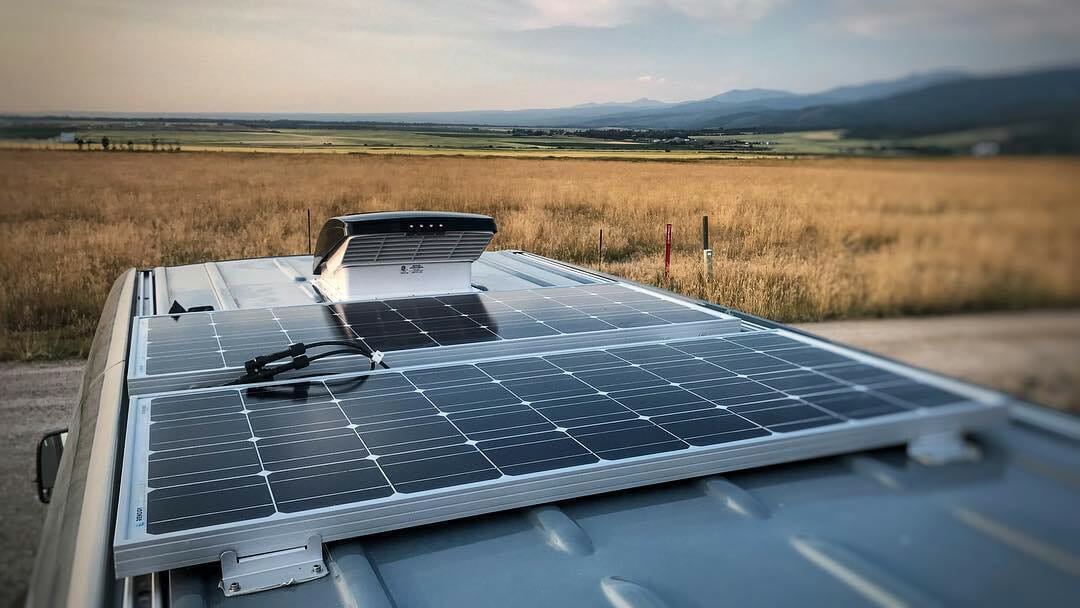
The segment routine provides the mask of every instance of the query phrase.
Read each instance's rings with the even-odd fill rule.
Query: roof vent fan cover
[[[314,254],[313,273],[319,277],[317,283],[321,291],[332,300],[339,301],[471,292],[471,265],[484,251],[497,231],[495,220],[485,215],[446,212],[380,212],[335,217],[326,222],[320,233]]]

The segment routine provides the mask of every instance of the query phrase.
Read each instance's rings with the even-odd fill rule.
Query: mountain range
[[[583,128],[774,130],[844,129],[897,134],[927,133],[1046,120],[1080,123],[1080,66],[1015,74],[976,76],[957,71],[935,71],[897,79],[836,88],[812,94],[800,94],[768,89],[733,90],[703,100],[669,103],[644,98],[624,103],[591,103],[562,108],[517,110],[323,115],[323,119],[402,123],[466,124],[500,126]]]
[[[944,70],[802,94],[770,89],[736,89],[698,101],[666,102],[645,98],[624,102],[586,103],[568,107],[495,111],[368,113],[158,113],[108,113],[107,118],[151,120],[224,120],[258,124],[355,124],[359,123],[593,129],[644,129],[691,132],[705,130],[766,132],[844,129],[850,137],[876,138],[939,133],[989,127],[1015,127],[1043,142],[1034,147],[1047,150],[1080,150],[1080,65],[1019,73],[977,76],[954,70]],[[51,118],[103,118],[101,113],[73,112]]]

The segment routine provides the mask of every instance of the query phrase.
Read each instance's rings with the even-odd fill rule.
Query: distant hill
[[[552,127],[615,127],[661,129],[694,129],[723,117],[767,110],[791,110],[832,103],[860,101],[912,90],[931,84],[967,78],[964,73],[953,71],[939,71],[891,80],[841,87],[813,94],[797,94],[786,91],[766,89],[736,89],[701,100],[676,103],[667,103],[646,98],[625,102],[589,103],[564,108],[493,111],[433,112],[334,115],[335,121],[347,116],[354,120],[410,123],[477,124],[497,126]]]
[[[594,129],[640,129],[694,132],[702,130],[741,131],[794,131],[844,129],[850,137],[887,138],[1004,126],[1023,134],[1023,141],[1013,138],[1016,149],[1047,151],[1080,151],[1080,66],[1031,72],[976,77],[958,71],[938,71],[842,87],[811,94],[797,94],[781,90],[759,89],[733,90],[701,100],[671,103],[645,98],[622,102],[592,102],[569,107],[500,111],[304,114],[232,113],[170,114],[167,119],[276,121],[327,124],[376,123]],[[117,113],[109,116],[150,119],[163,117],[138,113]],[[66,116],[92,116],[85,113],[71,113]]]
[[[494,110],[436,112],[300,114],[257,114],[253,113],[203,114],[169,114],[176,118],[219,118],[258,120],[294,120],[336,122],[356,121],[390,123],[540,127],[620,127],[666,129],[696,128],[719,117],[751,111],[797,109],[839,100],[848,101],[867,99],[899,91],[909,90],[925,84],[965,76],[956,72],[936,72],[930,74],[910,76],[900,79],[839,88],[815,94],[802,95],[780,90],[760,89],[731,90],[706,99],[685,102],[671,103],[645,98],[624,102],[595,102],[560,108],[542,108],[504,111]]]
[[[901,78],[893,80],[876,81],[857,85],[838,87],[813,96],[808,96],[820,101],[830,103],[839,103],[854,102],[885,97],[942,83],[967,79],[972,77],[964,72],[953,70],[940,70],[924,73],[914,74]]]
[[[656,108],[645,111],[612,113],[594,118],[582,117],[583,125],[592,127],[609,126],[632,128],[693,129],[723,126],[724,119],[730,119],[734,124],[745,125],[744,117],[756,117],[765,112],[776,110],[796,110],[825,105],[873,100],[945,82],[958,82],[971,78],[966,74],[955,71],[940,71],[908,76],[894,80],[873,82],[836,88],[817,93],[799,95],[785,92],[756,89],[748,91],[732,91],[703,100],[671,105],[665,108]]]
[[[669,103],[642,97],[634,101],[626,102],[601,102],[603,103],[591,102],[572,106],[568,109],[606,108],[608,109],[629,108],[652,108],[670,105]]]
[[[1033,122],[1080,123],[1080,67],[1026,74],[964,79],[940,83],[878,99],[848,103],[811,106],[795,110],[749,110],[736,114],[716,115],[700,124],[700,128],[802,130],[842,128],[868,135],[910,134],[944,132],[983,127],[1013,125]]]

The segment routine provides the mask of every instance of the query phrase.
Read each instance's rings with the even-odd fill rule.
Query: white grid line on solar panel
[[[174,494],[163,500],[174,500],[194,496],[215,494],[218,490],[200,490],[181,494]],[[234,486],[232,488],[239,489],[262,486],[263,483],[260,479],[260,482]],[[177,487],[182,487],[180,486],[171,486],[170,489]],[[273,506],[269,502],[266,506]],[[265,506],[263,505],[255,505],[258,506]]]
[[[291,404],[287,404],[282,406],[284,408],[293,407],[293,405]],[[264,410],[269,408],[260,408]],[[294,424],[290,426],[295,426],[295,424]],[[314,404],[310,404],[308,405],[312,405]]]
[[[390,475],[388,475],[377,458],[374,458],[375,464],[386,479],[392,491],[397,492]],[[369,454],[373,453],[365,440],[359,430],[359,425],[352,429],[364,448]],[[342,401],[335,398],[333,402],[336,409],[341,413],[344,420],[350,420],[346,412],[339,406]],[[434,437],[426,437],[427,440],[447,438],[453,437],[453,435],[442,435]],[[393,430],[396,428],[405,428],[418,425],[403,425],[400,427],[393,427],[381,429],[382,431]],[[393,447],[401,444],[395,443],[381,445],[380,448],[386,448]],[[403,442],[406,443],[415,443],[413,442]]]
[[[626,359],[619,358],[613,361],[609,360],[605,365],[605,363],[595,364],[579,369],[578,371],[595,371],[604,369],[610,367],[617,369],[612,366],[618,365],[621,363],[631,363],[631,365],[638,365],[632,363]],[[583,380],[578,376],[578,380],[582,381],[582,383],[594,389],[599,394],[603,394],[602,388],[612,388],[610,387],[597,387],[585,380]],[[766,394],[772,390],[768,387],[757,383],[754,384],[758,384],[763,389],[761,394]],[[598,352],[589,353],[593,355],[604,354],[612,354],[607,351],[596,351]],[[554,356],[549,356],[543,358],[547,361],[551,364],[551,359],[555,357],[559,357],[559,354]],[[706,362],[705,363],[713,367],[713,369],[724,369],[720,367]],[[647,370],[643,370],[652,375],[659,378],[666,379],[661,376],[657,376],[656,374],[652,374]],[[568,371],[558,366],[558,368],[564,372]],[[704,396],[697,395],[703,399],[707,399]],[[676,386],[678,385],[672,382],[672,386]],[[771,396],[771,399],[775,399],[775,396]],[[572,357],[575,355],[567,355]],[[522,399],[526,399],[526,397],[522,397]],[[638,347],[639,349],[644,347]],[[612,350],[618,350],[617,348]],[[753,351],[756,352],[761,352],[759,351]],[[754,380],[749,380],[752,382]]]
[[[650,294],[638,292],[622,286],[602,286],[615,288],[620,291],[612,297],[581,287],[436,297],[334,305],[312,305],[238,311],[223,311],[148,318],[146,373],[150,375],[234,367],[255,356],[300,341],[343,339],[359,341],[369,348],[391,350],[493,340],[514,339],[614,329],[618,327],[653,326],[714,319],[714,315]],[[189,339],[161,340],[153,337],[164,331],[166,337],[180,337],[181,332],[159,326],[158,319],[171,319],[188,327],[199,324],[185,317],[192,314],[201,315],[198,320],[208,319],[222,364],[206,367],[208,351]],[[410,332],[363,335],[349,321],[349,308],[366,307],[379,314],[389,313],[399,318],[369,326],[363,333],[374,331],[384,332],[395,323],[408,324]],[[519,323],[509,322],[499,326],[497,305],[551,331],[539,334]],[[278,313],[301,321],[295,328],[289,328]],[[245,330],[220,333],[219,326]],[[418,319],[400,316],[410,309]],[[611,306],[626,307],[625,313],[610,310]],[[483,321],[486,317],[495,320],[495,329]],[[579,315],[579,319],[562,318],[562,314]],[[440,319],[459,319],[448,326]],[[168,347],[160,354],[155,354],[158,345]],[[432,301],[443,302],[437,306],[422,306]],[[274,322],[272,329],[263,329],[266,322]],[[391,340],[385,348],[377,342]],[[437,310],[431,317],[423,310]],[[577,307],[573,302],[590,302]],[[645,322],[633,320],[639,314]],[[609,310],[589,310],[598,306]]]
[[[689,448],[689,443],[680,438],[669,431],[661,424],[657,423],[654,425],[662,429],[674,438],[680,443]],[[592,365],[588,365],[580,371],[596,371],[602,369],[607,369],[604,367],[595,367],[599,365],[603,366],[607,364],[601,363],[593,363]],[[599,351],[605,354],[613,356],[622,361],[632,366],[636,366],[637,364],[632,363],[625,359],[620,358],[609,351]],[[593,386],[588,382],[579,378],[584,384],[591,386],[599,393],[603,393],[606,394],[606,392],[597,387]],[[643,370],[646,372],[660,380],[667,382],[671,385],[669,381],[662,377],[656,374],[653,374],[647,370]],[[746,418],[738,417],[744,420],[749,424],[755,427],[761,426],[751,422],[744,419]],[[558,355],[547,357],[546,358],[550,363],[550,359],[556,357],[561,357]],[[583,429],[584,428],[588,429],[591,425],[584,425]],[[614,397],[613,399],[618,403],[618,397]],[[573,357],[573,355],[565,355],[564,357]],[[715,409],[718,407],[714,404],[713,408],[709,409]],[[555,364],[558,368],[558,364],[552,363],[554,366]],[[569,372],[569,370],[564,369],[564,371]],[[578,374],[574,374],[576,378]],[[641,414],[635,411],[640,416]],[[618,367],[613,369],[619,369]],[[646,445],[641,447],[647,447]],[[652,386],[657,386],[656,384]],[[702,411],[707,411],[706,409]],[[648,418],[651,420],[651,417]]]
[[[248,511],[262,507],[272,507],[276,509],[275,505],[271,503],[263,503],[265,504],[247,505],[239,507],[189,515],[175,517],[158,520],[157,524],[170,523],[180,521],[195,519],[197,518],[202,519],[218,515],[229,513],[233,513],[241,511]],[[171,497],[174,498],[181,498],[179,497]]]
[[[179,482],[169,482],[168,480],[176,478],[191,477],[193,473],[181,473],[183,474],[149,476],[148,481],[159,482],[151,487],[157,488],[172,487],[201,483],[205,480],[189,481],[187,483]],[[201,469],[196,472],[200,475],[204,475],[210,473],[218,473],[226,471],[233,471],[250,468],[251,464],[243,464],[239,465],[206,469]],[[244,476],[242,475],[227,475],[232,478]],[[218,479],[223,478],[220,476],[215,476],[211,479]],[[152,464],[157,464],[162,461],[153,461]]]
[[[379,489],[381,485],[377,485],[336,492],[332,492],[311,496],[305,496],[298,498],[282,501],[283,504],[306,502],[335,496],[339,496],[355,494]],[[299,480],[288,480],[279,483],[299,482]]]
[[[729,413],[715,403],[707,409],[698,409],[699,413],[713,411],[717,416],[731,416],[740,418],[750,425],[750,429],[757,428],[769,432],[762,426],[767,426],[776,429],[799,426],[825,419],[840,419],[844,414],[830,413],[803,400],[782,391],[778,391],[748,378],[741,378],[760,385],[764,389],[779,394],[781,398],[755,402],[742,402],[737,406],[742,413],[760,415],[760,412],[767,412],[786,407],[779,404],[793,402],[804,408],[812,408],[822,415],[818,416],[791,421],[776,420],[770,423],[749,420],[733,412]],[[633,368],[635,364],[629,362],[634,359],[642,360],[643,354],[647,360],[658,360],[669,363],[675,361],[673,353],[666,347],[659,347],[660,353],[653,352],[650,358],[648,351],[651,349],[647,346],[639,347],[611,348],[607,350],[624,353],[627,358],[619,357],[608,351],[585,351],[576,355],[584,355],[584,359],[579,358],[577,367],[579,368],[578,373],[584,373],[611,370],[610,366],[615,362],[621,362]],[[501,437],[497,440],[473,442],[477,444],[488,444],[486,450],[494,453],[532,443],[533,442],[521,442],[520,438],[532,437],[538,441],[534,443],[544,443],[569,439],[573,441],[588,453],[597,458],[603,457],[582,443],[574,435],[567,433],[558,435],[555,439],[550,438],[552,431],[540,431],[521,435],[513,435]],[[556,370],[561,370],[560,375],[574,375],[574,373],[567,374],[567,370],[554,364],[548,359],[553,358],[566,362],[569,356],[572,363],[574,354],[566,355],[567,356],[555,355],[543,358],[529,358],[518,360],[497,361],[477,364],[481,366],[487,366],[493,370],[501,365],[504,372],[508,372],[511,379],[526,379],[530,377],[522,374],[529,372],[524,367],[534,366],[538,360]],[[408,388],[419,386],[403,374],[398,374],[400,381],[396,386],[396,390],[387,394],[394,395],[411,394],[403,391],[412,391],[423,397],[430,406],[444,415],[453,426],[455,433],[450,435],[439,435],[435,438],[455,438],[469,443],[469,434],[465,433],[454,420],[448,419],[455,413],[442,411],[440,407],[427,396],[428,391],[438,389],[430,389]],[[507,474],[504,469],[512,469],[540,462],[564,460],[572,456],[559,456],[516,462],[509,465],[499,465],[492,461],[484,449],[479,449],[479,453],[484,459],[498,474],[503,475]],[[719,338],[699,340],[682,343],[684,348],[678,350],[695,361],[705,361],[705,359],[694,356],[694,352],[702,353],[700,346],[714,345]],[[439,380],[439,373],[445,374],[447,369],[434,368],[425,370],[416,370],[404,373],[419,376],[427,375],[427,381],[437,387],[449,383],[448,379]],[[621,431],[626,429],[613,428],[609,430],[604,430],[604,423],[598,423],[594,425],[574,426],[575,433],[583,428],[585,432],[579,432],[579,436],[585,437]],[[860,367],[878,369],[853,362],[840,356],[840,362],[834,361],[830,362],[826,357],[825,365],[838,372],[856,370]],[[479,367],[475,367],[476,372],[465,378],[469,380],[476,380],[465,386],[478,386],[484,384],[478,379],[485,377],[490,379],[485,383],[497,386],[505,381],[496,378]],[[445,475],[432,475],[411,479],[408,483],[419,483],[432,480],[459,477],[488,469],[470,469]],[[647,441],[621,447],[610,447],[606,450],[600,450],[600,453],[611,455],[622,451],[639,449],[653,445],[665,444],[665,441]],[[322,390],[327,394],[331,395],[337,404],[359,401],[365,397],[359,397],[355,399],[340,399],[340,397],[351,393],[347,390],[341,395],[336,394],[329,386],[324,385]],[[656,391],[679,388],[674,382],[666,385],[649,387],[647,393],[632,393],[629,397],[660,394]],[[413,458],[409,460],[400,459],[402,453],[396,452],[390,455],[399,458],[398,464],[419,462],[426,460],[438,460],[440,456]],[[361,395],[365,393],[380,394],[380,389],[387,389],[386,375],[381,377],[385,380],[376,382],[376,386],[365,391],[359,391]],[[654,423],[653,426],[664,432],[665,436],[669,436],[684,446],[680,449],[685,449],[686,443],[676,435],[662,426],[663,423]],[[561,424],[551,419],[537,407],[530,407],[544,420],[555,428],[562,428]],[[692,418],[671,419],[673,424],[684,424],[708,418],[708,416],[700,416]],[[900,377],[879,370],[869,377],[888,380],[890,376],[904,380]],[[703,435],[686,435],[686,439],[691,440],[698,437],[713,436],[740,432],[736,431],[725,431]],[[585,397],[604,397],[596,387],[584,382],[581,382],[594,391],[592,395],[580,395],[576,398]],[[375,457],[375,464],[386,479],[389,486],[391,480],[379,464],[380,457]],[[777,343],[771,344],[765,341],[764,346],[771,347],[778,351],[791,350],[795,353],[795,348],[777,348]],[[803,366],[796,366],[788,369],[785,373],[800,373],[807,369]],[[416,451],[403,453],[408,454],[434,453],[430,447]],[[891,400],[903,402],[906,407],[918,406],[918,403],[905,402],[897,396]],[[289,404],[280,407],[293,407],[298,404],[291,402],[288,397],[280,400]],[[358,439],[364,441],[359,430],[361,425],[356,425],[354,429]],[[854,384],[839,378],[841,386],[854,387]],[[339,407],[344,420],[352,420],[344,409]],[[850,395],[850,390],[843,392],[826,393],[826,395]],[[897,384],[897,380],[890,380],[887,386],[905,386],[905,384]],[[664,415],[647,417],[649,421],[663,419]],[[663,376],[653,374],[647,369],[643,371],[663,381]],[[736,353],[744,349],[739,344],[733,343]],[[500,445],[508,439],[518,440],[513,444]],[[474,366],[452,366],[452,368],[463,369],[469,369]],[[772,373],[772,379],[780,378],[783,374]],[[521,396],[507,389],[507,392],[521,399]],[[604,359],[604,355],[614,357],[615,361]],[[752,350],[755,354],[764,354],[766,351]],[[721,352],[733,350],[726,345]],[[780,341],[779,346],[793,346]],[[336,387],[349,381],[333,383]],[[505,408],[507,405],[496,405],[495,408]],[[519,369],[515,373],[512,369],[515,365]],[[460,418],[460,420],[477,417],[473,416]],[[301,502],[305,499],[297,499],[291,502]],[[464,410],[464,413],[473,412],[477,410]],[[379,376],[371,376],[363,378],[379,378]],[[395,446],[399,443],[392,443],[386,445]],[[696,395],[700,399],[705,399],[702,395]],[[364,449],[372,453],[365,444]],[[865,376],[867,369],[860,372]],[[671,343],[678,347],[680,343]],[[313,468],[324,465],[312,465]],[[459,442],[458,447],[464,447]],[[518,407],[524,404],[517,403]],[[491,416],[498,415],[492,412]],[[393,380],[389,384],[394,385]],[[759,407],[763,404],[767,407]],[[632,412],[632,408],[626,408]],[[403,443],[415,443],[409,441]],[[329,453],[331,457],[335,453]],[[423,418],[420,416],[413,419]],[[758,363],[763,363],[759,359]],[[319,398],[318,393],[315,398]],[[268,408],[259,408],[263,410]],[[910,384],[909,380],[906,384]],[[299,477],[303,479],[307,477]]]
[[[445,420],[449,422],[456,432],[468,442],[468,436],[463,433],[449,416],[444,416]],[[487,463],[502,475],[503,473],[490,460],[487,456],[483,454],[482,450],[476,450],[484,459]],[[461,476],[469,473],[478,472],[483,469],[478,469],[474,471],[463,472],[454,474],[454,476]],[[420,393],[430,404],[438,410],[439,408],[424,394]],[[420,478],[416,481],[429,481],[440,477]],[[413,385],[414,389],[419,389],[408,377],[403,375],[406,380]],[[402,461],[405,462],[416,462],[414,461]]]
[[[264,475],[264,481],[270,496],[271,503],[276,512],[277,510],[277,502],[274,496],[274,492],[268,478]],[[245,404],[244,416],[247,421],[248,427],[252,435],[252,438],[256,437],[251,421],[249,412],[247,409]],[[258,458],[259,464],[262,471],[266,470],[260,451],[256,445],[255,447],[255,452]],[[243,399],[243,395],[241,393],[241,399]]]
[[[553,430],[562,428],[562,424],[557,424],[541,411],[536,408],[532,408],[531,404],[527,404],[524,398],[519,395],[517,395],[522,403],[540,415],[547,423],[552,425]],[[576,438],[566,433],[569,438],[587,453],[595,457],[603,459],[582,443]],[[517,463],[519,466],[526,466],[532,464],[537,464],[537,461]],[[477,368],[486,376],[494,382],[495,379],[481,369]],[[500,438],[504,440],[507,438]]]
[[[184,459],[188,457],[186,454],[168,454],[171,452],[178,452],[182,449],[173,449],[175,450],[155,451],[150,451],[148,455],[154,457],[154,462],[167,462],[165,461]],[[226,449],[207,452],[200,452],[199,456],[211,456],[221,454],[232,453],[244,451],[246,446],[241,446],[230,449]],[[230,442],[222,445],[237,445],[245,442]],[[156,457],[162,454],[164,456]]]

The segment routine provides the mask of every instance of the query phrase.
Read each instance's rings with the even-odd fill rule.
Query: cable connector
[[[306,352],[306,346],[301,342],[290,344],[287,349],[266,355],[256,357],[245,362],[245,369],[250,375],[269,363],[288,357],[294,357],[302,355]]]
[[[371,369],[373,370],[379,365],[383,363],[384,354],[380,350],[376,350],[372,352],[370,359],[371,359]]]

